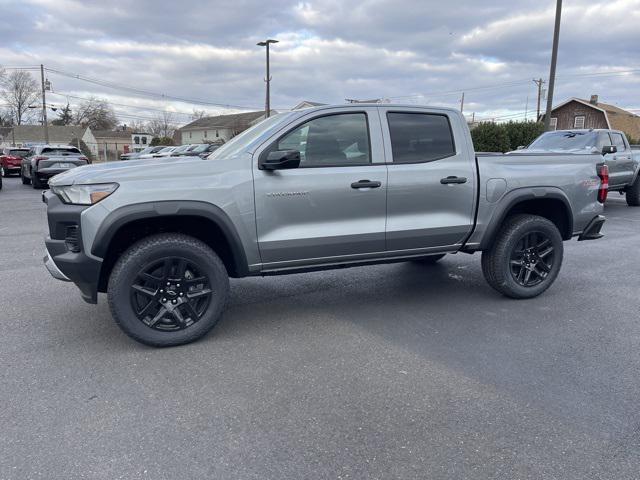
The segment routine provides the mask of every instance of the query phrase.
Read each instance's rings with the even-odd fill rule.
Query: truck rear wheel
[[[552,285],[560,270],[563,258],[563,240],[557,227],[549,220],[539,216],[522,214],[509,217],[495,239],[490,249],[482,253],[482,268],[485,278],[491,287],[506,296],[517,299],[531,298],[539,295]]]
[[[31,182],[29,178],[25,177],[24,173],[21,169],[21,176],[22,184],[25,185],[29,185]]]
[[[229,296],[229,280],[225,266],[213,250],[203,242],[185,235],[169,233],[150,236],[131,246],[117,261],[110,276],[108,287],[108,299],[111,312],[116,322],[125,333],[138,342],[155,347],[175,346],[192,342],[202,337],[212,329],[221,317]]]
[[[626,201],[629,206],[640,206],[640,173],[636,178],[633,184],[629,186],[626,192]]]

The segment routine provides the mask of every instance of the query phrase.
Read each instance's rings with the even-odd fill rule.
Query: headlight
[[[116,183],[110,183],[106,184],[75,185],[65,186],[52,186],[51,189],[64,203],[78,205],[92,205],[107,197],[115,191],[120,186]]]

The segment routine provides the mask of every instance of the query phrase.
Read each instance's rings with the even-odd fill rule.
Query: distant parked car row
[[[144,159],[181,156],[199,156],[203,158],[221,146],[218,144],[188,144],[190,145],[174,146],[162,146],[148,147],[141,151],[123,154],[120,156],[120,160]]]

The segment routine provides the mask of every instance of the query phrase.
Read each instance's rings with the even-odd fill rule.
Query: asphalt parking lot
[[[479,256],[455,255],[432,267],[398,264],[308,274],[232,281],[232,301],[226,316],[206,339],[188,346],[159,350],[145,347],[124,336],[111,319],[104,296],[96,307],[83,303],[75,287],[52,279],[42,265],[45,210],[39,192],[21,184],[19,178],[7,178],[0,194],[0,363],[0,479],[179,479],[204,478],[237,479],[414,479],[586,479],[640,479],[640,290],[640,208],[631,208],[615,193],[606,206],[605,238],[599,241],[565,244],[565,262],[558,281],[546,294],[533,300],[515,301],[498,296],[482,279]]]

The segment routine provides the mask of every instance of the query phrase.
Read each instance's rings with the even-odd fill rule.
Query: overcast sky
[[[116,0],[0,0],[1,27],[0,64],[11,67],[43,63],[50,68],[141,90],[208,102],[260,109],[264,106],[264,51],[255,42],[271,37],[281,41],[272,48],[272,107],[286,109],[303,100],[342,104],[345,98],[388,98],[395,102],[458,106],[463,89],[465,93],[465,114],[476,112],[476,118],[518,116],[535,111],[536,88],[531,79],[548,76],[555,0],[455,0],[447,2],[428,0],[293,1],[289,0],[181,1],[147,0],[128,1]],[[640,0],[564,0],[555,103],[573,96],[586,98],[598,93],[601,100],[640,112]],[[142,117],[152,117],[157,111],[131,108],[135,106],[190,112],[195,108],[216,112],[217,108],[149,97],[135,91],[109,88],[51,72],[47,74],[58,94],[51,94],[50,103],[78,103],[77,97],[96,95],[118,104],[115,112]],[[628,72],[611,75],[591,75],[610,72]]]

